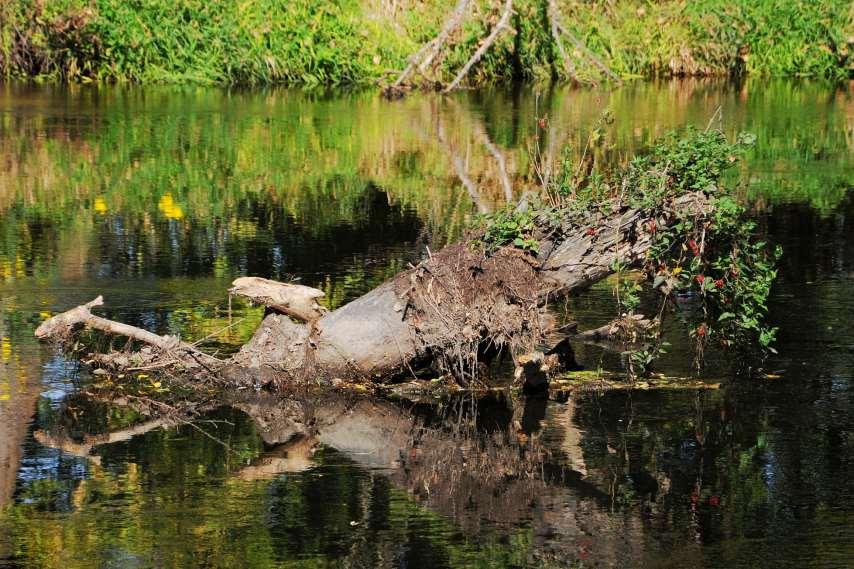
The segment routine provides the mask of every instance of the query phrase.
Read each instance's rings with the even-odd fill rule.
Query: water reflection
[[[854,100],[849,90],[815,83],[751,81],[737,85],[688,81],[636,85],[610,92],[553,89],[473,92],[448,99],[416,96],[390,104],[369,93],[325,95],[162,88],[55,88],[3,85],[0,93],[0,509],[0,565],[55,566],[249,565],[456,566],[592,565],[665,567],[844,566],[851,557],[852,465],[853,274]],[[701,392],[578,394],[568,400],[497,400],[411,408],[387,402],[312,404],[303,401],[280,406],[317,417],[347,408],[352,420],[328,419],[343,437],[320,439],[308,424],[278,419],[273,439],[244,405],[211,411],[200,423],[146,424],[143,410],[93,404],[77,394],[91,379],[76,365],[33,341],[32,331],[44,316],[105,294],[112,318],[194,339],[244,320],[208,342],[209,349],[231,350],[253,332],[261,311],[227,301],[224,291],[234,276],[294,277],[325,290],[331,307],[346,302],[460,233],[467,219],[535,186],[567,142],[576,159],[588,145],[588,134],[606,107],[616,119],[587,154],[602,164],[621,164],[669,127],[706,124],[720,106],[725,131],[750,130],[759,138],[744,168],[751,176],[743,191],[771,238],[786,248],[771,315],[780,328],[779,355],[766,364],[782,378]],[[613,317],[613,294],[606,285],[568,302],[583,329]],[[683,374],[689,366],[688,346],[675,341],[662,369]],[[133,425],[157,428],[123,441],[104,435]],[[65,447],[36,433],[65,432],[81,447]],[[612,365],[600,352],[578,351],[587,366]]]
[[[849,414],[830,431],[789,429],[787,414],[772,410],[790,395],[733,386],[723,391],[582,394],[563,402],[542,398],[453,399],[428,406],[343,395],[272,397],[252,394],[215,407],[191,425],[179,416],[146,418],[150,411],[138,405],[120,406],[72,396],[60,412],[40,416],[41,428],[28,443],[14,506],[4,516],[20,560],[36,565],[94,566],[118,550],[145,566],[205,560],[215,566],[317,563],[347,566],[490,567],[536,566],[689,567],[781,566],[777,556],[756,564],[758,545],[767,553],[782,543],[792,566],[830,566],[851,556],[851,527],[839,523],[851,509],[852,487],[843,474],[854,456],[842,433],[850,431],[850,407],[835,410]],[[807,422],[830,418],[821,411],[798,410]],[[59,546],[48,552],[37,547],[46,539]]]

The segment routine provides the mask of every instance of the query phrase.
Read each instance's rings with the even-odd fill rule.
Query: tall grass
[[[404,35],[397,34],[373,20],[365,18],[358,0],[323,1],[303,0],[261,0],[253,3],[233,0],[79,0],[0,0],[2,19],[0,37],[0,67],[6,74],[88,80],[125,80],[143,82],[182,82],[247,84],[352,84],[380,78],[387,68],[394,68],[416,45]]]
[[[186,82],[216,84],[353,84],[381,82],[403,68],[410,53],[437,33],[455,0],[256,0],[248,3],[235,0],[0,0],[0,75],[84,81]],[[562,20],[617,73],[625,77],[746,73],[841,78],[854,76],[854,6],[847,0],[664,0],[558,0]],[[513,32],[504,34],[470,74],[473,82],[567,78],[548,26],[546,0],[514,0]],[[460,68],[495,24],[499,4],[493,0],[474,0],[465,24],[452,38],[432,74],[437,80],[448,80]],[[596,79],[598,71],[568,46],[580,78]]]
[[[640,2],[636,0],[595,0],[591,2],[569,2],[572,26],[592,48],[603,55],[615,71],[627,76],[718,75],[742,72],[775,76],[820,76],[834,78],[850,77],[854,71],[854,5],[848,0],[706,0],[690,2]]]

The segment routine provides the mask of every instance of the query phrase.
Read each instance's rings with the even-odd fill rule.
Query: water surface
[[[388,103],[371,93],[306,94],[297,92],[162,88],[0,86],[0,567],[134,567],[465,567],[850,567],[854,556],[854,442],[852,438],[854,321],[854,95],[850,88],[818,83],[753,81],[737,84],[696,81],[634,84],[613,91],[557,89],[482,90],[446,98],[419,95]],[[469,219],[529,190],[567,144],[576,158],[588,147],[589,132],[600,126],[606,135],[588,149],[602,164],[619,165],[667,129],[711,123],[731,134],[745,130],[757,135],[757,147],[739,168],[747,183],[739,190],[770,238],[785,248],[771,309],[780,353],[766,364],[777,380],[733,379],[725,356],[705,373],[721,390],[579,394],[566,401],[501,396],[484,401],[453,400],[412,409],[399,403],[362,417],[365,428],[389,416],[407,437],[379,451],[371,434],[322,441],[314,454],[282,451],[281,441],[265,440],[250,412],[215,409],[196,423],[153,428],[124,440],[59,451],[42,433],[64,431],[75,440],[146,423],[140,412],[93,403],[78,393],[93,380],[79,364],[34,341],[32,331],[44,317],[104,294],[106,316],[195,340],[238,322],[204,343],[209,350],[231,351],[249,336],[263,313],[236,303],[229,314],[226,287],[239,274],[291,279],[324,289],[328,306],[339,307],[461,233]],[[604,285],[568,302],[572,318],[596,326],[614,317],[613,292]],[[674,348],[661,365],[668,374],[691,373],[689,348],[673,329]],[[590,349],[579,349],[587,367],[616,367],[616,359]],[[440,451],[448,468],[428,470],[418,456]],[[606,108],[615,121],[600,122]]]

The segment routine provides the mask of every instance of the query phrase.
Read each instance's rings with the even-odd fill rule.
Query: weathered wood
[[[615,260],[629,266],[640,266],[651,243],[651,235],[643,229],[648,220],[642,211],[618,207],[616,213],[602,220],[592,221],[590,227],[577,229],[554,247],[545,246],[530,273],[534,298],[515,298],[511,287],[501,280],[516,277],[525,265],[506,266],[513,260],[509,255],[488,259],[478,266],[466,266],[472,259],[451,246],[354,301],[320,318],[309,338],[300,336],[299,342],[310,342],[311,362],[292,355],[287,360],[289,369],[303,368],[310,363],[316,373],[370,379],[408,375],[421,364],[437,357],[441,351],[454,348],[466,335],[474,342],[483,331],[475,328],[485,320],[477,317],[485,312],[523,317],[521,305],[526,302],[541,307],[553,299],[590,285],[611,273]],[[281,368],[274,363],[282,360],[280,351],[268,358],[272,342],[285,345],[296,332],[290,324],[268,317],[261,329],[237,358],[244,362]],[[489,321],[506,329],[485,331],[484,342],[496,334],[510,336],[523,332],[521,328],[534,326],[530,321],[495,318]],[[699,193],[682,196],[671,207],[684,211],[704,208],[707,200]],[[459,270],[452,275],[469,282],[448,282],[436,277],[442,270],[456,265]],[[502,290],[476,289],[477,282],[491,276]],[[415,304],[430,305],[427,289],[442,302],[422,311],[415,310]],[[462,302],[454,303],[454,295],[467,293],[466,287],[475,288]],[[475,329],[466,329],[466,321]]]
[[[241,277],[234,280],[230,289],[230,293],[247,298],[254,303],[263,305],[302,321],[309,322],[316,320],[328,311],[318,303],[316,299],[324,296],[324,292],[308,286],[277,282],[272,280],[258,277]]]
[[[101,331],[113,335],[126,337],[152,346],[166,352],[182,352],[190,356],[189,361],[194,361],[195,365],[210,366],[218,366],[223,362],[200,351],[193,346],[181,341],[178,337],[167,335],[161,336],[146,330],[137,327],[96,316],[91,313],[91,308],[102,306],[104,302],[103,297],[99,295],[94,300],[52,317],[48,319],[38,326],[35,332],[35,336],[41,339],[66,337],[78,328],[83,327]]]
[[[647,212],[613,203],[609,214],[590,218],[588,226],[567,228],[552,243],[544,236],[538,257],[511,247],[501,248],[487,255],[464,243],[452,244],[343,307],[319,316],[315,303],[320,291],[258,279],[236,280],[236,287],[258,299],[286,300],[291,314],[298,313],[309,323],[299,323],[282,314],[268,314],[251,340],[227,361],[211,359],[222,378],[233,383],[258,385],[328,382],[340,378],[363,381],[381,381],[410,376],[431,363],[466,387],[478,374],[482,354],[503,349],[519,355],[534,351],[549,332],[543,328],[541,315],[550,302],[607,276],[617,260],[624,266],[641,266],[652,241]],[[207,357],[176,338],[165,337],[91,315],[89,308],[103,303],[99,299],[46,321],[37,331],[39,338],[54,337],[81,325],[137,339],[167,351],[171,355],[185,353],[195,359]],[[683,195],[666,206],[665,211],[699,213],[709,206],[702,192]],[[662,228],[673,220],[661,213],[655,222]],[[293,296],[278,293],[283,290],[299,292]]]

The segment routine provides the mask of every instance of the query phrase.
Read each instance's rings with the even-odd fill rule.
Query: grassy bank
[[[238,84],[352,84],[386,82],[406,65],[407,57],[436,34],[457,1],[449,0],[211,0],[0,0],[0,76],[77,81],[96,80]],[[848,0],[665,0],[656,3],[637,0],[557,0],[561,22],[619,76],[719,75],[737,72],[773,75],[803,75],[842,78],[854,76],[854,9]],[[515,0],[511,34],[507,32],[472,70],[472,81],[566,78],[567,72],[548,25],[547,0]],[[474,0],[465,21],[428,72],[429,78],[446,81],[466,62],[497,20],[499,2]],[[566,39],[568,56],[577,67],[578,78],[596,79],[599,71]]]

